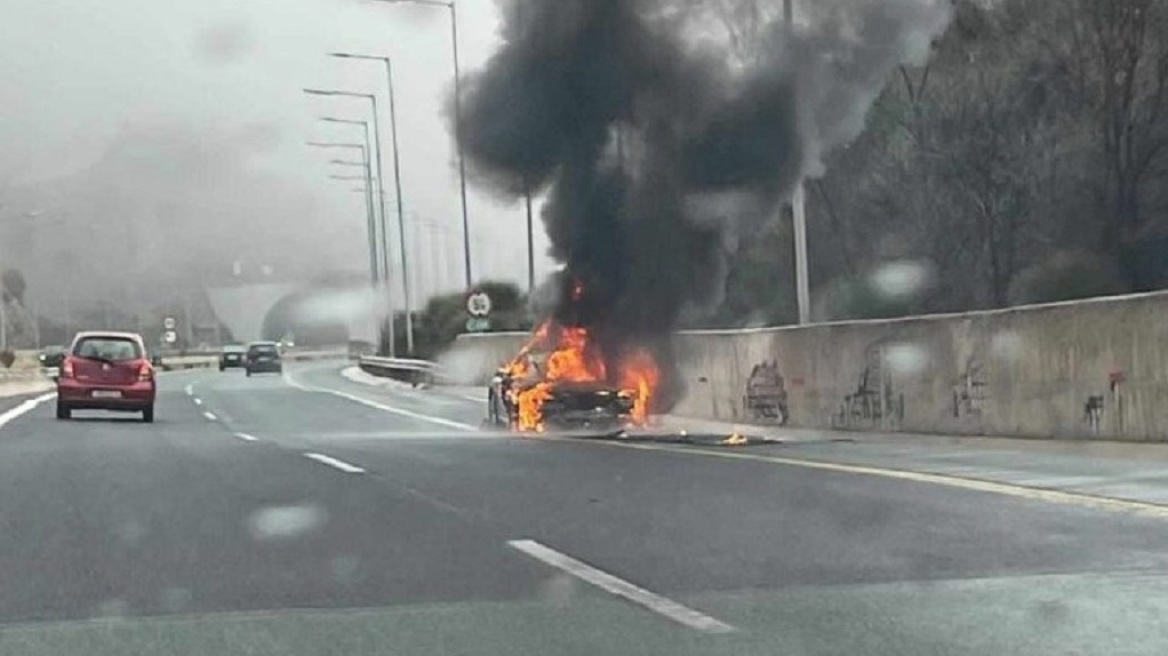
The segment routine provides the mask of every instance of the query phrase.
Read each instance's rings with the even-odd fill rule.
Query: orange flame
[[[635,424],[644,425],[648,420],[651,401],[659,383],[660,374],[656,364],[651,355],[647,351],[638,350],[622,360],[620,386],[623,391],[633,395],[634,403],[632,418]]]
[[[610,379],[606,359],[585,328],[576,326],[560,326],[549,321],[538,327],[529,341],[505,370],[516,382],[509,399],[518,407],[518,429],[527,432],[544,432],[543,409],[558,383],[607,383]],[[660,379],[659,371],[651,355],[645,350],[636,350],[628,354],[617,363],[618,372],[615,381],[621,394],[635,402],[631,417],[634,424],[641,425],[647,422],[652,400]],[[532,353],[548,352],[542,373],[532,361]],[[577,284],[576,291],[583,291]]]
[[[719,443],[726,446],[742,446],[748,444],[749,440],[744,436],[736,432],[731,435],[723,440]]]
[[[518,394],[518,399],[519,429],[528,432],[545,432],[542,413],[543,405],[552,398],[552,387],[550,383],[544,382],[536,385],[525,392]]]

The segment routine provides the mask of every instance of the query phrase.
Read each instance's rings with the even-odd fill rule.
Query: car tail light
[[[150,363],[145,361],[141,363],[138,374],[138,380],[141,382],[145,382],[153,380],[154,376],[154,371]]]
[[[59,376],[61,378],[72,378],[74,375],[74,365],[72,359],[67,357],[61,361]]]

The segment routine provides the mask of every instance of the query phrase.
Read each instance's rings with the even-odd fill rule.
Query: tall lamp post
[[[370,257],[371,281],[376,288],[380,281],[378,262],[375,213],[373,206],[372,194],[370,191],[366,199],[367,226]],[[329,162],[344,165],[360,166],[363,170],[362,180],[366,181],[368,188],[372,190],[371,175],[369,162],[368,151],[365,146],[359,144],[315,142],[307,142],[306,145],[317,148],[358,150],[361,154],[361,163],[336,160]]]
[[[401,179],[400,151],[396,117],[396,109],[392,59],[387,56],[378,56],[339,52],[329,54],[333,57],[352,60],[380,61],[385,68],[388,92],[391,138],[393,153],[393,169],[398,219],[399,251],[401,262],[401,272],[406,318],[407,342],[407,350],[410,355],[414,353],[414,338],[412,297],[410,285],[410,269],[407,253],[403,195]],[[387,265],[388,266],[389,237],[383,222],[383,237],[386,241]]]
[[[389,262],[389,241],[384,215],[381,215],[379,224],[380,236],[380,264],[383,278],[388,285],[392,277]],[[343,125],[355,126],[363,129],[364,139],[367,153],[370,146],[369,123],[365,121],[329,117],[321,117],[320,121]],[[369,193],[373,194],[373,188],[371,185]],[[371,180],[375,180],[371,174]],[[378,239],[375,234],[374,239]]]
[[[390,358],[396,357],[396,333],[393,298],[392,293],[388,293],[388,309],[387,313],[385,331],[382,335],[387,337],[388,343],[380,352],[387,354]],[[366,182],[364,189],[367,198],[371,198],[374,188],[374,179],[368,175],[369,167],[367,162],[361,163],[344,160],[335,159],[330,161],[330,164],[345,166],[364,166],[367,173],[365,178]],[[371,222],[371,266],[376,273],[378,269],[376,230]],[[386,279],[387,288],[391,286]],[[339,179],[347,176],[335,176]],[[367,201],[371,204],[371,200]]]
[[[799,325],[810,323],[810,299],[805,204],[805,187],[801,178],[793,191],[791,201],[795,255],[796,293]],[[788,30],[793,29],[794,7],[794,0],[783,0],[783,16]]]
[[[459,166],[462,217],[465,284],[468,290],[472,287],[473,279],[467,196],[466,168],[462,136],[462,103],[457,10],[454,0],[378,0],[394,4],[409,3],[446,8],[450,11],[454,75],[455,137]]]
[[[326,148],[340,148],[361,150],[362,156],[361,161],[357,162],[338,159],[330,160],[330,164],[343,166],[360,167],[364,173],[367,213],[367,221],[370,252],[370,261],[371,275],[374,289],[378,286],[380,280],[376,221],[372,198],[374,187],[374,179],[371,172],[372,168],[367,147],[357,144],[308,142],[310,146]],[[389,317],[387,330],[388,344],[387,351],[391,358],[396,356],[395,334],[392,295],[389,295],[388,310]]]
[[[305,88],[304,93],[310,95],[328,97],[342,97],[364,99],[370,102],[372,113],[371,119],[374,133],[374,156],[377,166],[377,173],[376,178],[377,184],[376,191],[382,231],[384,232],[385,220],[384,190],[383,186],[384,174],[384,167],[382,161],[382,154],[379,125],[377,100],[375,94],[336,90],[311,89]],[[388,287],[389,280],[387,274],[386,282]]]

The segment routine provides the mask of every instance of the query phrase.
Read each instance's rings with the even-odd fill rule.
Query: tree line
[[[954,20],[925,67],[895,69],[868,117],[866,130],[853,144],[828,156],[826,175],[806,184],[810,270],[815,318],[836,320],[977,309],[1160,289],[1168,282],[1168,0],[954,0]],[[730,326],[792,323],[796,318],[790,221],[777,220],[742,246],[732,261],[725,300],[711,312],[695,318],[693,324]],[[736,46],[748,54],[751,31],[766,17],[759,4],[729,0],[692,0],[730,25]],[[877,285],[880,271],[892,262],[918,265],[923,285],[912,294],[888,294]]]

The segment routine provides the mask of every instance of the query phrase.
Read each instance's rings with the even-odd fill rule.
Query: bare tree
[[[1079,0],[1071,5],[1072,44],[1082,51],[1073,59],[1079,91],[1091,114],[1097,132],[1102,174],[1098,186],[1105,215],[1103,247],[1127,269],[1132,259],[1130,249],[1143,235],[1151,218],[1142,208],[1141,202],[1168,152],[1168,4],[1160,0]],[[1148,285],[1140,274],[1131,271],[1129,282],[1139,289]]]

